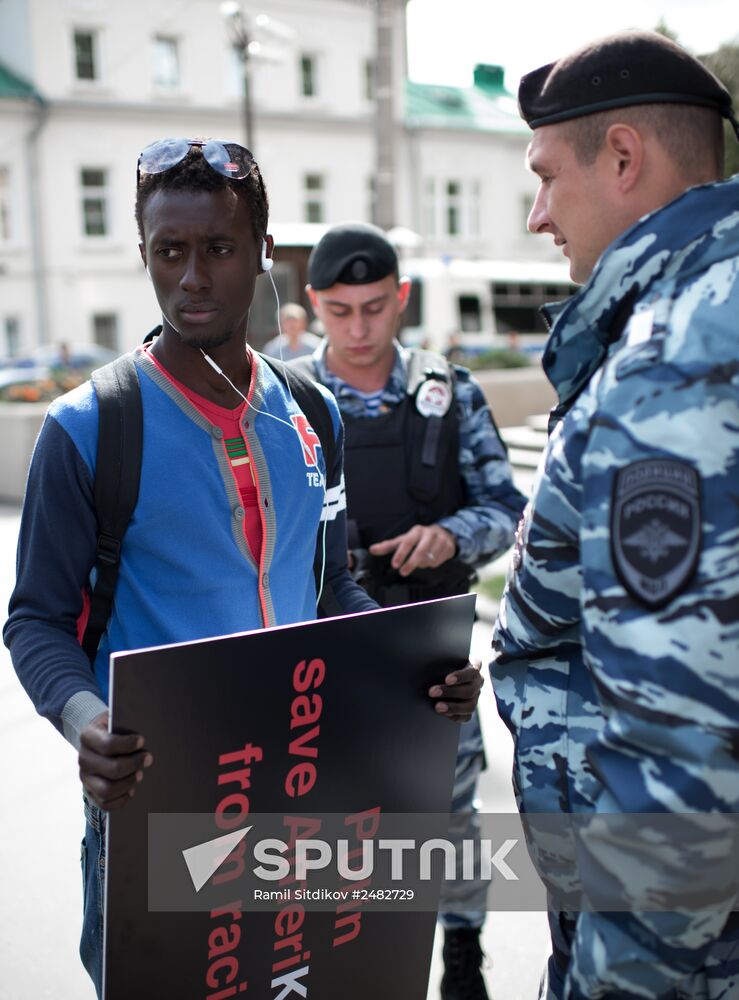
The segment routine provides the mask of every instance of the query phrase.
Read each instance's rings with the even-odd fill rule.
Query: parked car
[[[13,402],[47,402],[81,384],[93,370],[116,358],[119,353],[93,344],[58,344],[40,346],[23,358],[0,358],[0,401]]]
[[[118,357],[119,352],[90,343],[43,345],[33,350],[30,355],[34,364],[54,368],[87,368],[91,370],[101,366]]]
[[[25,366],[20,365],[16,366],[0,367],[0,390],[11,385],[48,378],[50,373],[48,368],[36,365],[29,365]]]

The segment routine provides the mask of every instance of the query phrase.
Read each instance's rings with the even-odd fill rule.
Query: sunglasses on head
[[[250,151],[239,144],[221,140],[203,140],[180,138],[169,138],[156,141],[148,146],[140,153],[137,165],[137,187],[140,183],[142,175],[162,173],[172,168],[184,160],[193,146],[199,147],[205,160],[211,168],[228,178],[240,180],[247,177],[255,161]]]

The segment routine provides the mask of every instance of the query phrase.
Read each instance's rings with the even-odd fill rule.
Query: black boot
[[[483,955],[480,944],[480,930],[476,928],[456,928],[446,930],[443,951],[444,973],[441,983],[441,1000],[489,1000],[481,969]]]

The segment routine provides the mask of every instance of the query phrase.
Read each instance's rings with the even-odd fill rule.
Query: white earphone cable
[[[204,350],[200,348],[201,354],[212,369],[219,374],[256,414],[266,416],[286,426],[297,435],[300,443],[301,451],[303,446],[298,429],[295,425],[265,410],[261,410],[254,406],[251,402],[234,384],[228,376]],[[323,494],[321,517],[323,521],[321,570],[318,591],[316,599],[316,607],[320,602],[323,590],[326,565],[326,534],[328,521],[327,500],[327,478],[330,470],[326,469],[325,475],[319,472]],[[282,334],[280,318],[280,303],[279,296],[271,269],[266,271],[272,285],[277,305],[277,319],[279,351],[280,355],[279,359],[285,373],[284,381],[293,404],[299,409],[293,395],[288,377],[282,349]]]
[[[321,571],[316,602],[317,607],[320,603],[323,590],[326,564],[326,537],[328,520],[327,499],[327,478],[330,470],[326,469],[325,475],[321,475],[321,483],[323,490],[322,514],[323,522],[322,536]],[[267,271],[274,293],[277,307],[276,314],[278,333],[278,339],[279,359],[285,373],[285,381],[291,398],[294,404],[295,402],[287,375],[283,351],[283,335],[281,325],[279,296],[271,268]]]

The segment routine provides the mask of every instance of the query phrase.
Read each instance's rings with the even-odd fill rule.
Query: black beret
[[[629,106],[657,103],[678,103],[711,108],[730,119],[736,128],[731,95],[714,74],[679,45],[656,32],[627,31],[596,39],[569,55],[529,73],[521,79],[518,94],[519,112],[532,129],[602,111]]]
[[[360,223],[338,225],[330,229],[315,246],[308,261],[308,281],[315,290],[327,289],[337,283],[356,285],[368,284],[382,279],[398,271],[398,258],[395,250],[381,229],[372,225]]]

